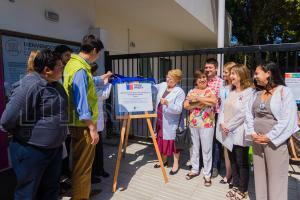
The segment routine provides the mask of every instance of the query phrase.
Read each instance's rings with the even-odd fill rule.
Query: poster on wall
[[[292,92],[297,104],[299,105],[300,103],[300,73],[285,73],[285,80],[286,86],[290,88],[292,91]]]
[[[48,42],[46,41],[27,38],[14,36],[1,35],[2,41],[0,41],[2,45],[2,56],[3,66],[1,66],[4,74],[4,83],[0,83],[4,85],[4,91],[0,91],[2,95],[5,94],[5,98],[1,97],[0,99],[1,109],[4,107],[3,105],[10,93],[12,84],[16,82],[22,78],[26,74],[27,62],[28,57],[31,51],[36,50],[47,48],[53,50],[57,45],[61,45],[63,43],[55,42]],[[9,155],[8,148],[8,139],[7,134],[2,132],[0,128],[0,172],[10,167]],[[80,47],[72,45],[64,44],[71,48],[75,53],[79,52]]]
[[[2,54],[3,58],[4,80],[5,94],[8,95],[11,89],[11,85],[15,82],[19,80],[25,75],[27,66],[27,60],[29,55],[31,51],[36,50],[47,48],[53,50],[58,45],[60,45],[60,43],[49,42],[38,40],[18,37],[2,35]],[[80,47],[72,45],[68,45],[74,52],[78,52]]]

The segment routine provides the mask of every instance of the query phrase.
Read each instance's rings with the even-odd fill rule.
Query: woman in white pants
[[[204,176],[204,186],[211,186],[211,181],[212,153],[212,149],[214,133],[215,117],[214,107],[217,103],[217,99],[214,93],[208,86],[208,79],[205,73],[200,71],[196,71],[194,76],[194,80],[195,88],[189,91],[187,98],[184,103],[184,108],[190,111],[189,118],[189,124],[192,136],[193,145],[191,148],[191,160],[192,168],[190,172],[186,175],[186,179],[189,180],[199,175],[200,171],[199,166],[199,158],[200,142],[201,142],[203,161],[204,168],[203,172]]]

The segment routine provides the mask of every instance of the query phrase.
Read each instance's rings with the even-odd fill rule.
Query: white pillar
[[[218,7],[218,40],[217,47],[219,48],[223,48],[224,46],[224,41],[225,23],[225,0],[219,0]],[[224,55],[220,54],[218,54],[217,59],[218,59],[219,67],[218,71],[218,75],[221,75],[223,70],[224,60]]]

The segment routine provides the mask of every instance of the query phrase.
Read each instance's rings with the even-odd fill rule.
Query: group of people
[[[297,119],[297,108],[291,92],[286,86],[277,65],[271,62],[258,65],[252,79],[246,65],[230,62],[225,65],[223,80],[217,76],[218,62],[213,58],[206,60],[204,71],[197,70],[194,74],[194,87],[186,94],[179,84],[182,78],[182,72],[178,69],[169,70],[166,81],[156,85],[157,93],[156,109],[157,113],[156,127],[158,147],[162,155],[164,165],[168,165],[168,156],[173,156],[174,160],[170,175],[176,175],[180,167],[179,160],[182,149],[178,149],[175,144],[176,130],[179,126],[183,130],[184,124],[182,114],[184,109],[188,110],[187,124],[190,129],[193,144],[190,150],[191,171],[184,177],[189,180],[199,176],[203,164],[204,185],[208,187],[212,185],[211,177],[218,176],[223,140],[231,140],[232,148],[223,147],[226,170],[226,175],[220,182],[230,184],[230,189],[226,195],[227,198],[239,200],[247,198],[249,175],[249,146],[253,145],[253,155],[256,196],[258,200],[287,200],[288,176],[288,160],[287,139],[298,130]],[[96,61],[99,57],[104,44],[91,34],[84,37],[78,54],[73,54],[71,49],[63,45],[57,47],[54,51],[46,49],[32,52],[28,60],[27,75],[12,86],[11,95],[1,118],[1,126],[13,136],[10,146],[11,163],[17,178],[17,185],[15,191],[15,199],[58,199],[59,195],[60,180],[71,180],[72,188],[72,199],[89,199],[92,183],[100,183],[100,176],[106,177],[110,175],[103,169],[103,148],[101,133],[104,129],[104,120],[103,103],[109,96],[112,87],[109,81],[112,75],[111,71],[101,76],[96,75],[97,67]],[[220,135],[218,142],[215,135]],[[154,168],[160,168],[157,163]]]
[[[100,176],[109,177],[103,166],[103,145],[100,133],[104,130],[104,113],[103,108],[105,99],[109,97],[111,86],[109,82],[112,72],[100,76],[96,75],[97,67],[96,61],[99,57],[103,46],[102,42],[93,35],[88,35],[83,38],[79,54],[72,54],[72,49],[64,45],[59,45],[53,51],[48,49],[32,51],[28,58],[27,75],[12,86],[12,90],[6,107],[1,117],[1,127],[13,136],[9,146],[12,165],[17,179],[17,184],[15,190],[14,199],[58,199],[60,194],[60,184],[72,184],[72,199],[89,199],[91,191],[91,184],[101,182]]]
[[[203,164],[204,185],[208,187],[212,185],[211,177],[214,177],[214,172],[218,170],[215,160],[220,160],[220,144],[224,144],[224,155],[226,174],[219,183],[224,184],[229,183],[229,190],[225,196],[229,199],[241,200],[248,198],[249,169],[249,146],[253,147],[253,158],[256,200],[287,200],[288,188],[288,175],[289,157],[287,145],[288,138],[294,133],[298,131],[298,123],[297,106],[290,89],[286,87],[279,68],[274,62],[262,63],[257,66],[252,78],[246,65],[230,62],[225,64],[223,74],[223,80],[217,76],[218,64],[217,59],[211,58],[206,60],[204,71],[197,70],[194,74],[194,88],[190,90],[186,96],[179,84],[183,73],[178,69],[169,70],[166,81],[157,85],[158,92],[157,99],[157,111],[158,117],[156,126],[157,130],[157,138],[159,149],[162,155],[164,165],[168,164],[167,156],[173,156],[174,160],[170,175],[176,174],[179,169],[179,161],[181,149],[176,148],[175,140],[177,127],[185,128],[181,115],[184,109],[188,110],[187,125],[191,131],[192,146],[190,150],[190,158],[191,170],[185,177],[188,181],[199,175]],[[160,164],[155,164],[154,168],[159,168]]]

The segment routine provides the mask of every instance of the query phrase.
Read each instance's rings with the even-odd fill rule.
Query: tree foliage
[[[240,44],[248,45],[257,44],[264,44],[280,42],[296,42],[300,41],[300,0],[226,0],[226,9],[230,14],[232,18],[233,23],[232,34],[237,37]]]

